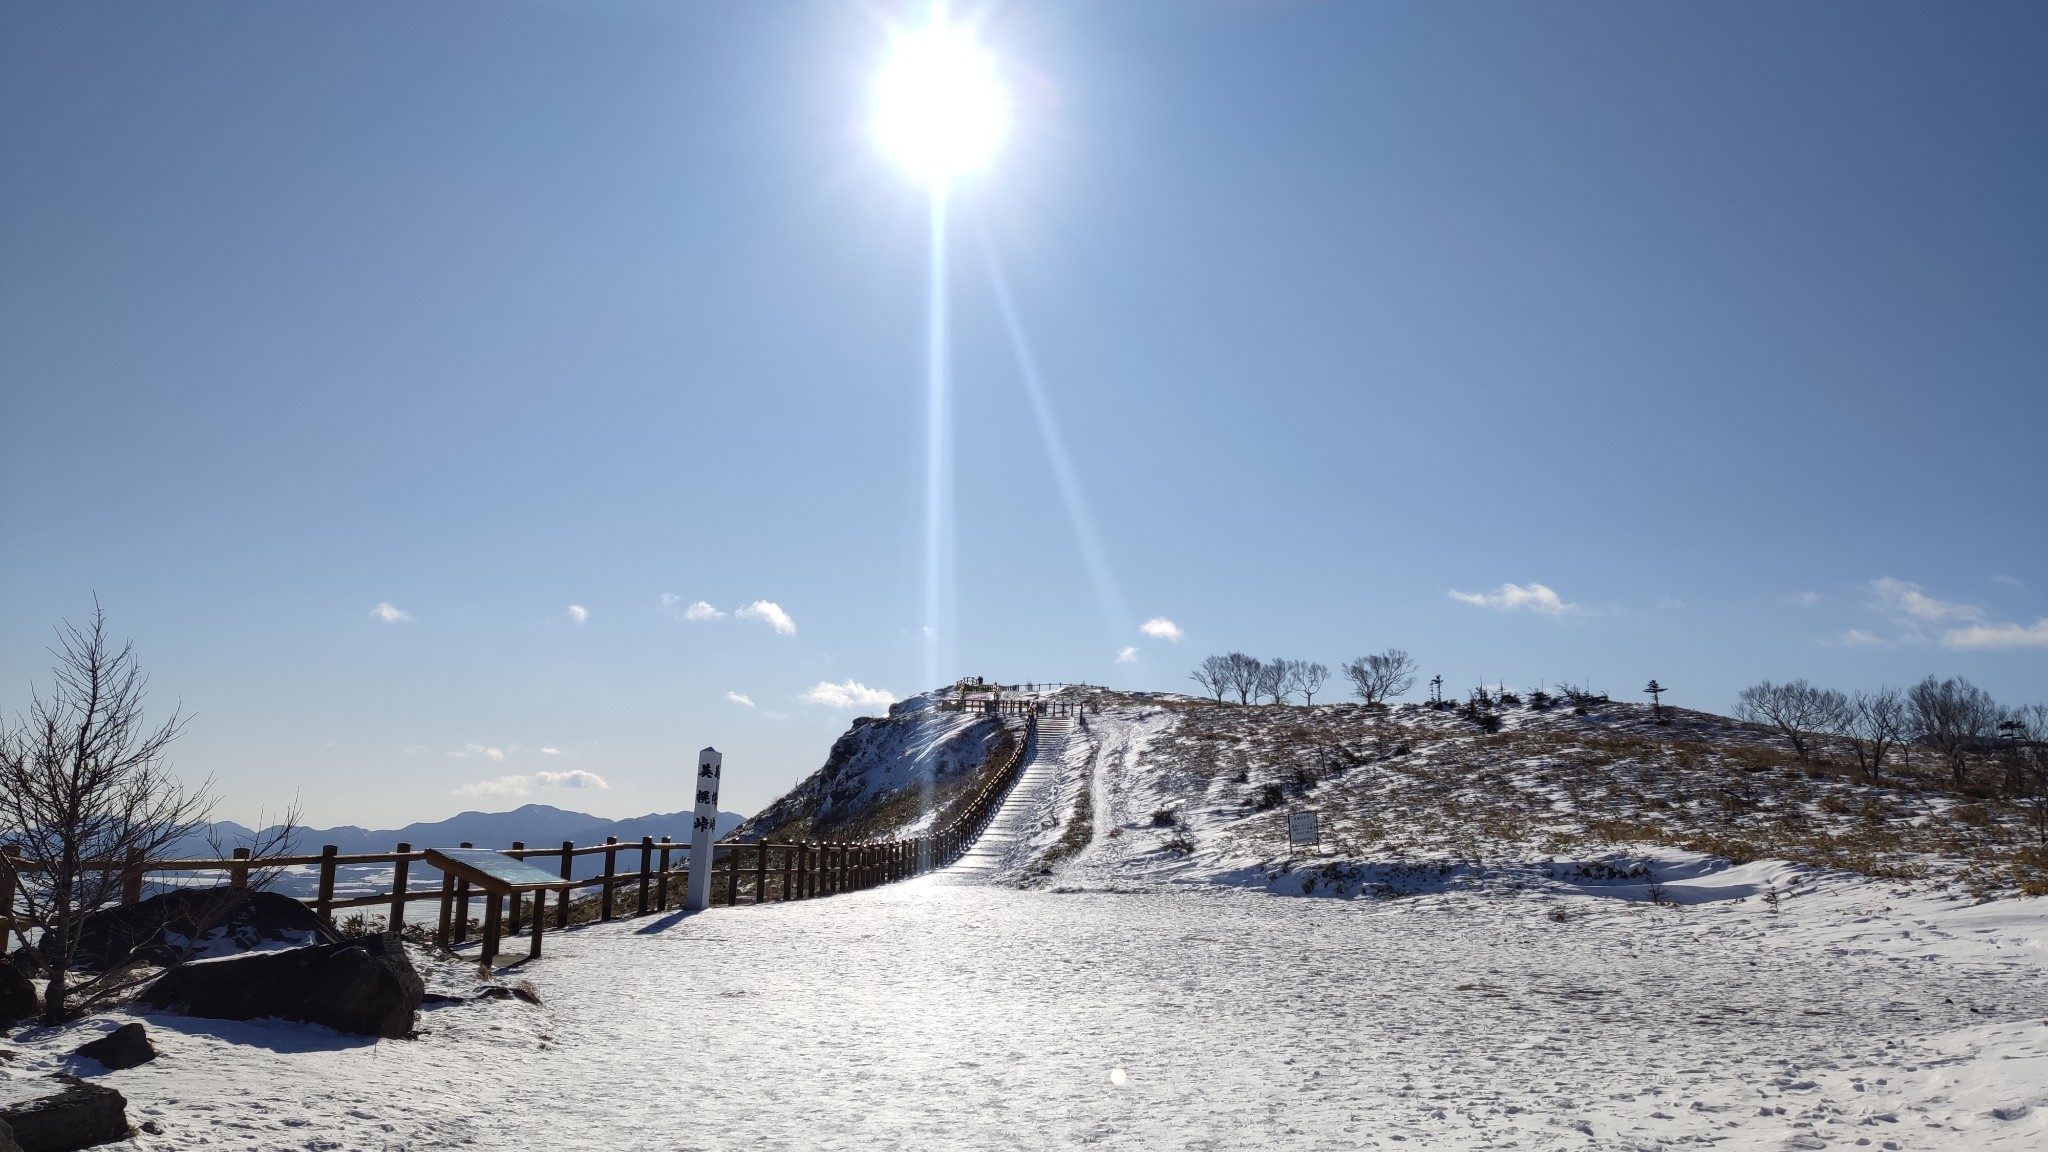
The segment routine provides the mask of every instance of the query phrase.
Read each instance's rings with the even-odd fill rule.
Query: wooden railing
[[[830,896],[910,878],[955,862],[979,836],[1018,777],[1036,734],[1037,712],[1026,709],[1026,736],[941,829],[931,835],[891,841],[721,843],[713,846],[713,903],[765,903]],[[225,871],[229,888],[248,888],[250,870],[319,865],[317,895],[304,902],[331,925],[338,910],[383,908],[388,929],[402,929],[409,902],[441,901],[437,940],[447,947],[467,940],[472,900],[493,898],[471,890],[467,882],[444,873],[439,886],[409,887],[411,866],[427,855],[402,842],[390,853],[344,854],[331,844],[317,854],[251,858],[248,849],[236,849],[231,859],[146,860],[135,854],[118,864],[101,861],[87,867],[121,874],[121,906],[139,903],[149,874]],[[635,915],[668,910],[687,888],[687,844],[645,836],[637,844],[608,838],[604,844],[579,846],[566,840],[557,848],[531,848],[517,841],[504,854],[523,860],[556,858],[564,884],[550,910],[546,895],[497,897],[507,931],[517,934],[536,916],[552,916],[552,930],[570,927],[575,891],[597,889],[596,920],[609,922],[628,906]],[[336,897],[337,870],[343,866],[391,865],[391,891],[367,895]],[[18,874],[36,870],[25,860],[0,857],[0,952],[19,926],[14,914]],[[602,873],[582,880],[573,880],[575,858],[602,854]],[[621,852],[635,869],[619,872]]]

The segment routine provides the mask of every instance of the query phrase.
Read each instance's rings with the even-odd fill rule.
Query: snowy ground
[[[144,1148],[525,1148],[536,1142],[659,1148],[1053,1147],[1091,1143],[1140,1148],[1648,1148],[1709,1141],[1722,1148],[2041,1148],[2048,1126],[2048,989],[2042,979],[2044,923],[2034,903],[1938,904],[1845,885],[1791,896],[1775,914],[1756,902],[1677,909],[1588,897],[1433,895],[1392,901],[1299,899],[1230,890],[1059,893],[952,884],[941,875],[848,897],[592,927],[550,941],[551,955],[527,973],[547,1003],[471,1002],[424,1011],[419,1041],[368,1043],[301,1026],[146,1017],[163,1055],[149,1066],[95,1077],[129,1096],[132,1118],[163,1128],[135,1141]],[[17,1088],[84,1037],[18,1035],[0,1074]]]
[[[1164,852],[1149,816],[1164,783],[1149,763],[1171,722],[1142,711],[1094,717],[1018,804],[1037,847],[975,877],[944,873],[848,897],[591,926],[548,940],[548,958],[522,972],[546,1002],[468,1001],[423,1011],[419,1040],[371,1043],[304,1026],[145,1017],[163,1057],[123,1073],[69,1065],[126,1093],[143,1148],[732,1148],[1384,1148],[2036,1149],[2048,1144],[2048,915],[2038,899],[1971,900],[1937,886],[1761,861],[1737,867],[1697,854],[1640,855],[1622,862],[1491,859],[1430,873],[1418,857],[1373,873],[1364,858],[1289,858],[1200,813],[1192,853]],[[54,1034],[29,1030],[0,1045],[0,1094],[19,1095],[88,1036],[127,1019],[117,1014]],[[459,965],[440,964],[430,978],[444,992],[470,986]]]

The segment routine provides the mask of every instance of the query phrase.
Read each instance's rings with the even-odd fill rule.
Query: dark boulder
[[[103,970],[137,962],[168,966],[196,957],[246,951],[278,943],[295,946],[338,942],[343,938],[300,901],[268,892],[222,887],[205,889],[176,889],[126,907],[102,909],[87,916],[80,926],[79,962]]]
[[[21,1152],[19,1144],[14,1140],[11,1128],[4,1121],[0,1121],[0,1152]]]
[[[402,1039],[412,1034],[414,1015],[424,996],[424,982],[412,965],[397,934],[388,932],[344,942],[184,964],[167,972],[139,996],[143,1004],[196,1016],[237,1020],[272,1017],[324,1025],[343,1032]]]
[[[139,1022],[130,1022],[101,1038],[83,1045],[76,1050],[76,1054],[96,1061],[110,1070],[121,1070],[154,1060],[158,1054],[148,1038],[144,1025]]]
[[[83,1081],[67,1074],[53,1077],[62,1087],[54,1094],[0,1109],[0,1123],[12,1130],[13,1138],[23,1152],[67,1152],[126,1138],[131,1132],[125,1113],[126,1099],[116,1090]]]
[[[19,1021],[36,1016],[40,1010],[40,1001],[33,984],[20,967],[12,963],[0,962],[0,1029]]]

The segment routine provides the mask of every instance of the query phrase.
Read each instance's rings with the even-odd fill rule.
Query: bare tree
[[[203,824],[210,811],[210,781],[189,792],[169,774],[166,752],[185,724],[176,711],[158,728],[145,728],[142,705],[146,683],[127,644],[114,651],[99,604],[87,628],[60,626],[55,683],[47,697],[32,692],[29,714],[0,729],[0,846],[19,857],[23,920],[38,932],[37,950],[49,971],[42,1021],[52,1026],[73,1018],[125,987],[130,978],[116,966],[94,974],[76,973],[83,916],[119,899],[126,862],[156,856]]]
[[[1875,781],[1881,773],[1887,753],[1906,739],[1908,730],[1908,711],[1904,695],[1897,688],[1882,687],[1872,692],[1856,691],[1839,720],[1838,733],[1847,739],[1856,758],[1861,776],[1866,783]]]
[[[1738,696],[1736,715],[1743,720],[1774,727],[1785,736],[1799,759],[1805,761],[1816,736],[1840,729],[1849,706],[1848,699],[1841,691],[1816,687],[1801,679],[1777,685],[1767,680],[1743,689]]]
[[[1218,703],[1222,702],[1223,695],[1231,685],[1229,657],[1210,654],[1190,675],[1206,692],[1213,695]]]
[[[1345,665],[1342,670],[1354,685],[1354,692],[1369,706],[1376,706],[1411,689],[1419,666],[1405,651],[1389,648],[1383,653],[1360,657]]]
[[[1312,705],[1314,694],[1320,690],[1326,682],[1330,671],[1327,665],[1313,661],[1296,661],[1295,666],[1295,684],[1304,695],[1306,704]]]
[[[1995,731],[2001,713],[1990,695],[1961,677],[1939,680],[1930,675],[1906,693],[1911,731],[1914,737],[1935,750],[1949,767],[1953,785],[1959,789],[1967,782],[1968,755],[1986,745]]]
[[[2022,772],[2023,790],[2030,800],[2036,814],[2037,834],[2040,843],[2048,846],[2048,703],[2037,703],[2015,709],[2012,718],[2020,725],[2016,734],[2016,750]]]
[[[1260,669],[1259,694],[1271,697],[1274,704],[1284,704],[1295,688],[1295,661],[1284,658],[1275,658],[1263,662]]]
[[[1230,652],[1225,658],[1227,666],[1226,671],[1228,687],[1239,695],[1241,704],[1249,704],[1254,697],[1262,692],[1263,663],[1258,659],[1239,652]]]

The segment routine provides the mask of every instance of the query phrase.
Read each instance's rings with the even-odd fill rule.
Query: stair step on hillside
[[[1076,726],[1071,719],[1040,719],[1030,756],[1006,799],[976,842],[951,866],[939,874],[950,881],[977,882],[1001,869],[1035,829],[1031,819],[1039,801],[1055,780],[1061,756]]]

